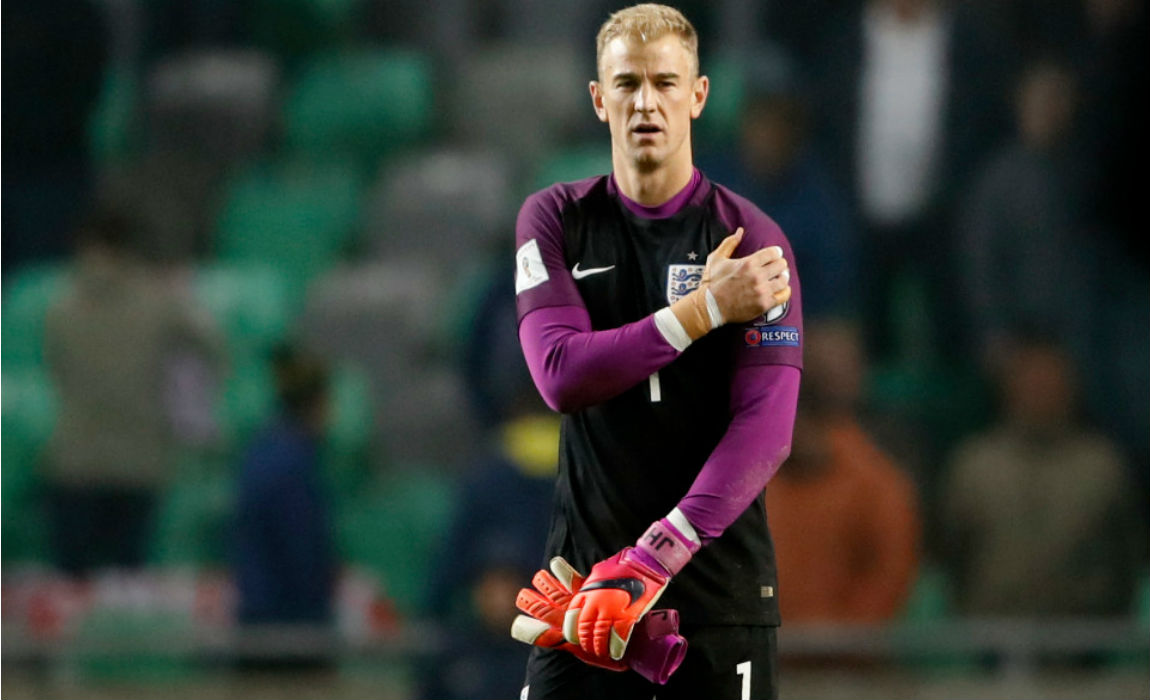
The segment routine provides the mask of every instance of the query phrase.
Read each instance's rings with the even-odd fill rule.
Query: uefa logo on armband
[[[667,285],[667,297],[668,303],[674,303],[699,287],[706,266],[698,264],[672,264],[668,266]]]
[[[758,326],[744,330],[744,342],[747,347],[798,347],[800,343],[800,333],[797,327],[789,326]]]

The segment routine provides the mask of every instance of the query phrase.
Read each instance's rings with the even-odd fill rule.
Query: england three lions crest
[[[672,264],[668,266],[667,287],[667,301],[672,304],[700,286],[705,266],[698,264]]]

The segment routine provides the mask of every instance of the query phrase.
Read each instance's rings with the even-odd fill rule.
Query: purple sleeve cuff
[[[651,316],[615,329],[592,331],[588,312],[580,306],[552,306],[533,309],[522,318],[519,330],[520,340],[531,375],[544,400],[553,410],[568,413],[608,400],[638,384],[676,358],[679,354],[660,333]]]
[[[704,543],[721,535],[753,502],[789,455],[801,374],[799,369],[786,365],[750,365],[738,367],[732,380],[731,406],[733,418],[727,431],[699,473],[687,494],[677,507],[694,527]]]

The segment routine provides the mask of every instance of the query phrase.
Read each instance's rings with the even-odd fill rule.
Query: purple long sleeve
[[[769,480],[789,455],[801,374],[800,369],[785,365],[748,365],[738,367],[733,375],[730,401],[732,418],[729,428],[714,450],[678,507],[705,542],[717,537],[739,517],[763,490]]]
[[[554,410],[567,413],[608,400],[634,386],[674,360],[680,354],[662,337],[652,316],[612,329],[593,331],[587,310],[579,305],[540,307],[523,316],[518,332],[531,375],[545,402]]]

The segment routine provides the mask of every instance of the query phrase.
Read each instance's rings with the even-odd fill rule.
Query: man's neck
[[[616,162],[614,170],[615,179],[621,193],[633,201],[644,206],[658,206],[668,201],[681,191],[689,184],[694,172],[693,164],[688,159],[684,163],[666,167],[660,167],[644,173],[629,162],[623,168]]]

